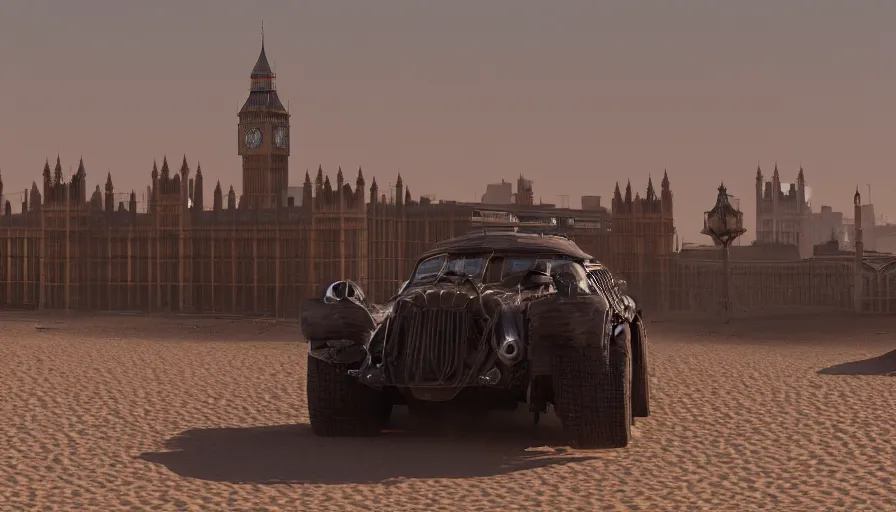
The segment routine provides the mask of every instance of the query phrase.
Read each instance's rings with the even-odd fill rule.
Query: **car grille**
[[[610,273],[604,269],[594,271],[590,272],[594,282],[597,286],[598,290],[604,295],[610,305],[617,314],[622,315],[624,310],[622,295],[614,282]]]
[[[414,309],[400,314],[387,344],[387,362],[394,385],[403,386],[463,386],[474,369],[469,363],[480,347],[481,336],[470,313],[456,309]]]

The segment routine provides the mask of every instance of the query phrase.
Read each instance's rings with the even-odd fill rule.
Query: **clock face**
[[[247,147],[252,148],[257,148],[261,146],[262,142],[262,132],[257,128],[251,128],[246,132],[245,137],[245,143]]]
[[[287,129],[283,126],[275,128],[273,135],[273,139],[275,147],[280,148],[287,148],[288,138]]]

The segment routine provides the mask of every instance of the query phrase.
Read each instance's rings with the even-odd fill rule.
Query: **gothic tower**
[[[288,186],[289,128],[289,114],[280,101],[276,90],[275,75],[271,68],[265,53],[263,35],[260,55],[250,75],[250,89],[249,96],[238,114],[238,152],[242,157],[242,182],[243,194],[246,206],[250,208],[272,208],[285,203],[284,194]]]

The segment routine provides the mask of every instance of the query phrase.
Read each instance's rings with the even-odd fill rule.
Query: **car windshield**
[[[589,283],[587,273],[581,264],[573,260],[547,256],[522,256],[506,258],[504,262],[504,276],[533,269],[538,262],[549,263],[551,275],[559,285],[565,285],[572,288],[576,288],[582,293],[589,293],[593,291],[593,286]]]
[[[477,278],[481,275],[485,265],[486,257],[477,255],[471,256],[463,256],[459,255],[451,256],[443,254],[426,259],[419,264],[411,280],[411,284],[417,284],[435,281],[441,275],[449,275]]]
[[[533,269],[539,261],[550,265],[552,275],[558,284],[576,288],[583,293],[589,293],[593,290],[584,267],[579,263],[573,260],[552,256],[524,255],[520,256],[500,255],[492,255],[490,261],[487,255],[451,255],[443,254],[428,258],[419,263],[409,284],[433,283],[439,276],[446,275],[469,277],[477,281],[482,280],[487,265],[490,273],[493,266],[497,272],[498,281],[511,275]]]

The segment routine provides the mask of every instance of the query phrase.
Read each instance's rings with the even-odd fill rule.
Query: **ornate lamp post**
[[[732,242],[746,231],[743,227],[743,214],[730,204],[726,188],[723,182],[718,189],[718,194],[715,206],[709,211],[704,213],[704,228],[701,233],[710,236],[716,244],[721,246],[723,251],[723,311],[725,323],[729,323],[730,311],[730,258],[729,247]]]

